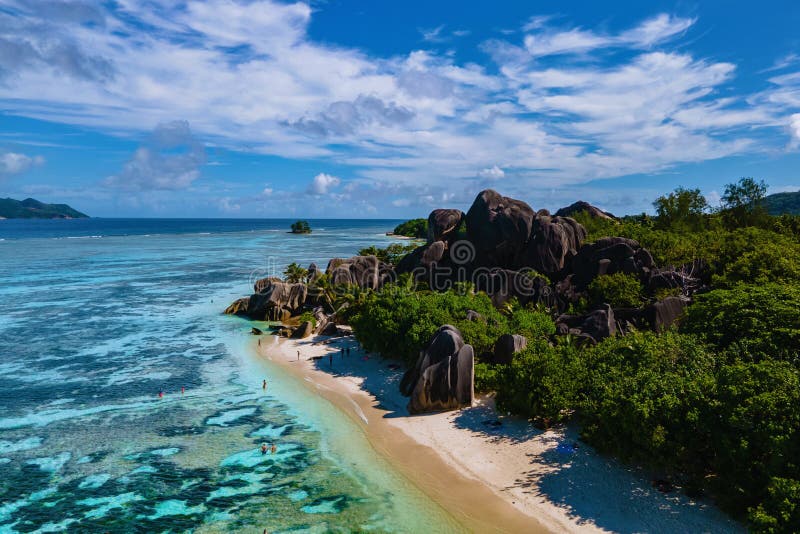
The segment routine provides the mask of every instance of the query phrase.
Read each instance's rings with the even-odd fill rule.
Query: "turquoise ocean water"
[[[62,221],[0,221],[0,532],[263,532],[341,532],[360,531],[443,532],[459,530],[450,517],[404,479],[370,448],[361,431],[345,416],[279,368],[255,357],[248,347],[250,326],[245,320],[220,315],[229,302],[250,292],[254,278],[279,274],[288,262],[317,262],[323,270],[330,257],[350,256],[365,246],[391,242],[384,234],[396,221],[310,221],[315,231],[309,237],[286,234],[290,221],[246,220],[90,220]],[[257,447],[264,441],[277,443],[278,453],[262,456]],[[263,377],[271,381],[267,394],[260,389]]]

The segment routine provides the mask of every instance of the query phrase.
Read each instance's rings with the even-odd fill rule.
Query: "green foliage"
[[[371,294],[367,300],[353,310],[350,321],[359,340],[367,350],[379,352],[383,355],[400,359],[411,365],[415,363],[421,348],[427,343],[434,332],[443,324],[452,324],[461,331],[465,341],[473,346],[477,354],[490,350],[497,337],[506,332],[506,320],[493,306],[488,296],[483,293],[476,294],[470,293],[460,295],[453,291],[441,293],[422,291],[410,291],[399,284],[390,284]],[[466,320],[467,310],[474,310],[484,317],[487,322]]]
[[[307,321],[311,323],[315,329],[317,325],[316,319],[314,315],[311,311],[305,311],[298,316],[298,323],[302,324],[302,323]]]
[[[713,371],[715,360],[695,337],[669,332],[660,336],[650,332],[636,332],[624,337],[608,338],[585,354],[586,378],[579,404],[584,438],[600,450],[640,463],[701,478],[705,456],[703,439],[707,435],[698,425],[707,409],[714,382]]]
[[[308,222],[304,220],[299,220],[291,224],[291,232],[299,234],[307,234],[312,232],[312,231]]]
[[[800,284],[769,283],[762,286],[739,285],[727,290],[721,289],[697,296],[695,303],[689,307],[681,327],[683,331],[697,334],[720,349],[727,350],[740,357],[756,360],[769,358],[800,362]]]
[[[638,278],[633,275],[622,273],[614,273],[614,274],[598,276],[591,282],[588,288],[589,294],[594,304],[606,303],[614,307],[637,307],[641,305],[643,300],[643,287]]]
[[[657,224],[658,228],[670,229],[678,231],[685,230],[699,230],[705,223],[704,213],[708,206],[706,199],[702,195],[699,189],[686,189],[679,187],[667,195],[657,198],[653,204],[656,210],[658,218]]]
[[[419,218],[403,222],[394,228],[393,233],[397,235],[418,238],[427,238],[428,224],[427,219]]]
[[[773,534],[783,532],[800,532],[800,480],[777,477],[773,477],[767,489],[767,494],[763,501],[756,507],[750,510],[749,517],[753,532]]]
[[[765,218],[767,212],[763,202],[766,196],[767,186],[765,182],[746,177],[733,184],[727,184],[722,199],[723,210],[722,214],[729,227],[739,227],[756,225]]]
[[[414,244],[408,244],[394,243],[383,249],[377,247],[373,245],[369,247],[360,250],[358,254],[362,256],[368,256],[372,255],[376,256],[379,260],[392,265],[396,265],[404,257],[418,247]]]
[[[544,340],[530,340],[526,349],[516,354],[511,364],[507,366],[496,366],[498,375],[496,403],[500,410],[520,414],[535,420],[541,427],[548,427],[569,417],[575,405],[578,391],[583,381],[584,375],[579,355],[574,347],[567,345],[552,347]]]
[[[308,271],[297,263],[293,262],[287,266],[283,273],[286,281],[290,283],[301,283],[306,281],[308,276]]]

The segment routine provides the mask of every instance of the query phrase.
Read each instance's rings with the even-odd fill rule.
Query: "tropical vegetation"
[[[685,266],[705,281],[710,290],[697,294],[678,325],[662,333],[635,331],[588,345],[569,335],[556,335],[553,310],[519,306],[514,300],[498,310],[489,297],[465,283],[443,293],[417,287],[408,276],[373,292],[364,292],[343,311],[365,348],[412,365],[433,332],[442,324],[454,324],[479,357],[475,377],[477,390],[494,392],[499,409],[529,418],[543,428],[568,421],[579,426],[582,439],[604,453],[658,473],[691,495],[708,495],[755,532],[800,532],[800,217],[770,216],[764,208],[765,184],[747,178],[726,187],[721,208],[712,211],[698,190],[678,189],[654,201],[657,216],[640,215],[615,221],[576,215],[587,228],[589,242],[609,235],[637,239],[661,265]],[[618,307],[639,306],[643,301],[641,282],[628,274],[598,276],[589,287],[590,300]],[[505,333],[524,334],[529,343],[508,365],[485,363],[495,340]]]

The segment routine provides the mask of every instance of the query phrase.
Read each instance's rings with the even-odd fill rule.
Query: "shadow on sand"
[[[472,407],[463,409],[455,414],[453,421],[456,427],[479,435],[491,444],[522,444],[535,438],[544,450],[540,453],[528,454],[530,469],[505,490],[519,491],[544,498],[560,507],[579,525],[594,525],[605,530],[623,533],[646,532],[745,532],[743,528],[707,503],[692,501],[677,490],[667,494],[661,493],[650,484],[652,477],[642,470],[627,467],[614,460],[604,457],[580,441],[578,429],[572,425],[545,432],[536,428],[527,420],[497,414],[492,399],[483,398]],[[379,409],[385,410],[384,418],[409,417],[426,417],[426,414],[410,415],[406,409],[407,399],[399,393],[399,384],[404,371],[395,362],[365,352],[351,335],[300,341],[300,345],[328,345],[332,352],[314,360],[315,369],[337,376],[355,377],[361,381],[361,389],[377,398]],[[350,348],[350,356],[341,354],[342,348]]]

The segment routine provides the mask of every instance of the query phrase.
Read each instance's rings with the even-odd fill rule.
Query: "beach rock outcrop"
[[[604,304],[594,310],[584,315],[561,315],[556,320],[556,332],[563,335],[569,334],[584,338],[594,343],[598,342],[617,333],[617,325],[614,311],[609,304]]]
[[[526,348],[527,344],[527,338],[521,335],[515,334],[504,334],[498,338],[494,345],[493,350],[492,363],[499,364],[511,364],[515,354]]]
[[[401,381],[400,388],[403,395],[410,397],[408,407],[409,413],[418,413],[449,410],[471,405],[474,397],[474,352],[472,346],[464,343],[461,333],[452,325],[444,325],[435,332],[427,346],[422,350],[415,366],[407,371]]]
[[[326,271],[334,285],[353,285],[365,289],[377,289],[391,278],[391,267],[379,260],[374,256],[355,256],[348,259],[336,258],[329,261]]]
[[[232,315],[247,316],[247,309],[249,305],[249,297],[244,297],[238,299],[228,306],[224,312],[226,314]]]
[[[308,337],[312,335],[314,329],[312,323],[309,321],[304,321],[295,329],[293,331],[290,338],[297,339],[303,339]]]
[[[451,241],[456,235],[465,215],[461,210],[453,209],[436,209],[429,214],[428,221],[428,229],[427,240],[429,244],[438,241]]]
[[[655,264],[651,254],[634,240],[621,237],[607,237],[582,247],[572,260],[571,265],[573,276],[571,282],[580,290],[584,290],[594,278],[601,275],[621,272],[638,276],[641,281],[648,281]]]
[[[254,284],[254,293],[261,293],[271,285],[275,283],[283,283],[282,279],[278,277],[268,277],[257,280]]]
[[[493,190],[489,189],[479,193],[466,215],[467,234],[471,243],[475,248],[475,263],[480,266],[498,266],[513,268],[519,263],[519,259],[531,234],[536,214],[528,204],[522,201],[503,196]]]
[[[582,212],[593,218],[612,220],[616,220],[616,217],[610,213],[602,210],[584,201],[578,201],[568,206],[561,208],[555,213],[556,216],[565,217],[572,217],[577,214]]]
[[[307,287],[303,284],[292,284],[281,281],[276,278],[268,278],[257,281],[255,285],[262,290],[248,297],[239,299],[233,303],[225,310],[226,314],[245,316],[254,320],[285,321],[302,308],[307,298]]]
[[[690,302],[688,298],[674,297],[668,297],[649,306],[645,309],[645,317],[651,328],[657,332],[662,332],[671,326],[682,316],[684,311]]]
[[[565,266],[568,260],[576,255],[587,235],[585,228],[575,220],[567,217],[539,215],[535,218],[530,238],[523,254],[522,262],[524,266],[529,267],[543,274],[552,275],[561,271]]]

